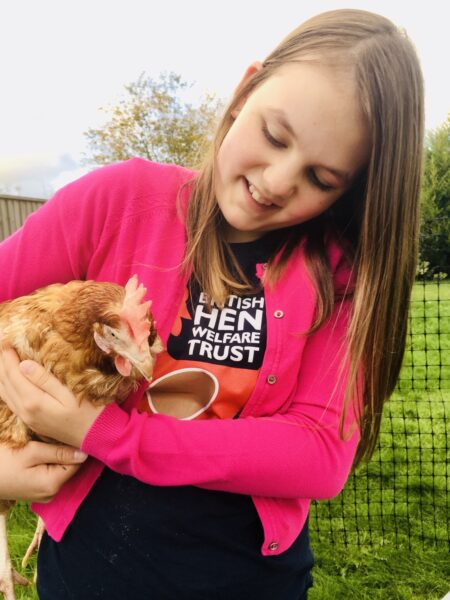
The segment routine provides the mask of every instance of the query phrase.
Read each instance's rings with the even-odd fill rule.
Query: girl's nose
[[[264,191],[271,198],[283,201],[287,199],[294,194],[298,183],[299,172],[298,171],[298,164],[294,166],[287,162],[279,161],[278,163],[274,163],[266,167],[263,174],[263,179]]]

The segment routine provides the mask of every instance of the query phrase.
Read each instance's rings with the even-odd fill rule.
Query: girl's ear
[[[236,87],[233,93],[233,97],[236,97],[247,82],[249,78],[255,74],[258,71],[263,68],[263,64],[259,61],[255,61],[249,66],[247,68],[242,78],[239,83]],[[243,97],[240,101],[238,105],[234,108],[231,114],[235,119],[242,108],[246,101],[247,97]]]

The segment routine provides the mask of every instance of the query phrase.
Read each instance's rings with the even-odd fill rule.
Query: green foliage
[[[91,152],[85,157],[86,163],[103,164],[124,160],[136,156],[159,162],[174,163],[192,168],[197,165],[206,144],[210,140],[222,103],[212,94],[204,96],[199,105],[195,107],[181,100],[180,96],[189,86],[176,73],[162,73],[157,80],[142,74],[137,81],[125,86],[126,96],[116,105],[101,109],[110,115],[110,119],[99,129],[90,128],[85,132]]]
[[[450,274],[450,114],[444,124],[429,133],[426,141],[421,199],[422,222],[420,248],[420,258],[418,276],[424,279],[442,278]]]

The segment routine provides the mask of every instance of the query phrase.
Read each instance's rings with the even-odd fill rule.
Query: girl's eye
[[[269,143],[275,147],[280,148],[286,148],[286,145],[275,138],[271,135],[266,125],[264,123],[262,130],[265,137]]]
[[[312,184],[316,187],[323,191],[329,191],[333,189],[333,186],[323,183],[317,176],[314,170],[310,170],[308,176]],[[265,137],[270,144],[277,148],[287,148],[286,144],[278,140],[272,136],[267,126],[268,125],[263,124],[262,130]]]
[[[312,184],[323,191],[329,191],[333,189],[333,186],[326,184],[319,180],[314,170],[310,170],[309,173],[309,178]]]

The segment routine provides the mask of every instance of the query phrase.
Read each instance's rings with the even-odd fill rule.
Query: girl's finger
[[[30,360],[22,361],[19,366],[20,371],[27,379],[31,383],[58,400],[59,400],[63,397],[67,396],[67,388],[55,377],[45,369],[42,365]]]
[[[66,482],[74,476],[81,466],[80,464],[65,465],[55,464],[38,465],[32,469],[32,474],[29,478],[33,480],[35,492],[33,493],[33,497],[36,501],[45,503],[52,500]]]
[[[33,441],[28,444],[28,449],[30,453],[31,465],[46,464],[59,464],[63,465],[78,464],[84,462],[88,455],[81,451],[73,447],[61,444],[53,444]]]

